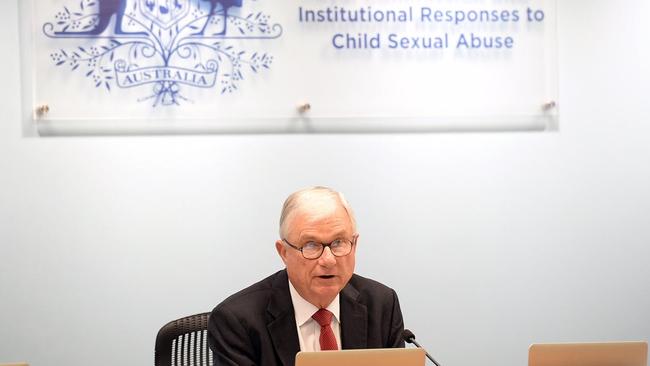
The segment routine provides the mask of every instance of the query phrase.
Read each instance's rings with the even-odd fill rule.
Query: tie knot
[[[326,309],[319,309],[317,312],[312,315],[312,317],[321,327],[325,326],[329,326],[331,322],[333,314],[329,311]]]

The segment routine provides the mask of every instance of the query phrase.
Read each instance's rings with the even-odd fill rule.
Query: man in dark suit
[[[403,320],[396,293],[391,289],[375,281],[353,274],[358,236],[353,213],[342,194],[326,187],[314,187],[295,192],[285,200],[280,221],[280,239],[276,243],[276,249],[287,268],[225,299],[213,311],[209,320],[209,344],[214,354],[215,365],[259,366],[294,365],[296,352],[346,349],[403,347]]]

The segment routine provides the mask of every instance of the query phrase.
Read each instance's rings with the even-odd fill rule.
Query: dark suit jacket
[[[282,365],[287,366],[294,365],[296,353],[300,351],[298,335],[286,270],[282,270],[226,299],[213,310],[209,319],[208,332],[208,342],[214,354],[215,365],[226,365],[247,366],[252,365],[267,366]],[[404,347],[404,342],[402,338],[403,320],[397,296],[395,291],[377,282],[354,274],[349,282],[340,293],[341,340],[343,349],[382,348]]]

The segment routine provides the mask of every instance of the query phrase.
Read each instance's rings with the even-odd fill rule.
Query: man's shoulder
[[[288,294],[288,282],[287,275],[285,270],[281,270],[250,286],[241,290],[222,301],[214,310],[227,309],[231,311],[237,311],[258,310],[255,308],[266,307],[270,298],[276,291],[280,291],[285,287]]]
[[[379,296],[392,296],[395,292],[393,289],[375,280],[361,276],[357,274],[353,274],[352,278],[350,280],[348,285],[353,289],[357,291],[361,296],[368,295],[372,297]]]

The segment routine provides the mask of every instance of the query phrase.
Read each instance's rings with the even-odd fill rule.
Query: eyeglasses
[[[311,241],[306,243],[301,247],[298,247],[290,243],[285,239],[281,239],[292,248],[300,251],[305,259],[309,259],[311,260],[320,258],[323,252],[325,247],[329,247],[333,255],[337,257],[341,257],[346,256],[351,253],[352,247],[356,244],[357,236],[355,235],[352,241],[344,239],[338,239],[328,244],[315,242]]]

